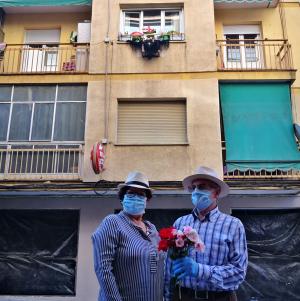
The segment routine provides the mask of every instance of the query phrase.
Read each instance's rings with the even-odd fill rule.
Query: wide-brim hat
[[[229,194],[229,190],[230,190],[229,186],[225,183],[213,169],[203,166],[199,166],[196,170],[195,174],[189,176],[183,179],[183,186],[186,190],[191,192],[192,190],[192,182],[196,179],[206,179],[211,181],[215,183],[220,187],[220,191],[219,196],[220,198],[224,197]]]
[[[152,191],[149,185],[149,182],[147,177],[142,173],[137,171],[134,171],[129,173],[125,182],[126,183],[119,184],[117,188],[118,188],[120,198],[123,199],[125,193],[128,188],[128,187],[132,187],[139,188],[145,190],[147,198],[150,199],[152,196]]]

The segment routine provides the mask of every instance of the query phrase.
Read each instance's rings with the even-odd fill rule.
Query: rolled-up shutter
[[[187,143],[186,110],[186,104],[185,100],[167,101],[146,101],[148,100],[138,101],[120,100],[118,104],[118,118],[117,141],[118,144],[183,144]]]

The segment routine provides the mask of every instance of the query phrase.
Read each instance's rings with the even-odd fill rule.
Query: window
[[[119,100],[118,105],[118,116],[117,139],[117,144],[141,144],[160,145],[167,144],[187,144],[186,106],[186,100],[167,100],[161,101],[155,100]]]
[[[262,68],[263,61],[262,50],[259,44],[259,40],[261,39],[260,28],[258,25],[234,25],[230,26],[224,26],[224,37],[226,40],[226,50],[224,54],[226,59],[225,58],[226,68],[238,68],[255,69]]]
[[[75,285],[77,258],[79,223],[79,210],[0,210],[0,253],[1,255],[0,266],[1,273],[0,278],[0,295],[46,295],[75,296]]]
[[[183,9],[145,9],[141,10],[123,10],[121,13],[121,26],[120,31],[122,35],[129,35],[133,32],[143,32],[143,28],[144,29],[149,27],[156,30],[156,34],[167,33],[167,32],[171,33],[171,39],[175,40],[182,39],[182,33],[184,33],[183,18]]]
[[[259,173],[261,171],[273,172],[282,171],[284,172],[300,170],[300,153],[298,149],[294,135],[292,117],[290,94],[290,87],[288,83],[222,83],[220,86],[220,95],[226,145],[226,168],[228,172],[245,172],[249,171]]]
[[[24,42],[25,46],[22,52],[22,59],[21,70],[25,72],[55,71],[58,71],[58,45],[60,41],[60,30],[58,29],[47,30],[39,29],[32,30],[25,30],[25,40]]]
[[[5,142],[48,141],[52,142],[59,141],[71,141],[82,142],[84,138],[86,99],[86,85],[17,85],[13,86],[0,86],[0,141]]]

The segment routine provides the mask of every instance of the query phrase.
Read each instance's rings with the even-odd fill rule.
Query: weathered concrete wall
[[[108,137],[109,143],[106,150],[105,170],[102,175],[103,179],[111,181],[122,181],[131,170],[138,170],[147,174],[151,181],[168,181],[181,180],[187,175],[193,172],[198,165],[206,165],[216,169],[222,176],[221,142],[219,108],[218,81],[214,79],[192,80],[187,79],[179,80],[115,80],[111,81],[111,96],[109,100],[109,112]],[[137,99],[176,99],[181,98],[186,99],[187,113],[187,127],[188,145],[154,145],[144,146],[138,145],[126,146],[116,145],[118,99]],[[83,181],[96,181],[99,177],[94,175],[90,165],[90,156],[89,151],[94,143],[104,138],[105,104],[104,82],[89,82],[86,122],[85,141],[86,152],[85,153]]]

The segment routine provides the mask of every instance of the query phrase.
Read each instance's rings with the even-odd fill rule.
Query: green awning
[[[290,87],[288,83],[274,83],[248,84],[220,84],[220,93],[224,127],[226,144],[226,165],[228,171],[240,170],[241,171],[251,170],[256,171],[262,170],[273,171],[277,169],[282,170],[300,170],[300,152],[297,147],[296,141],[294,136],[291,107],[290,92]]]
[[[41,6],[63,6],[82,5],[91,5],[92,1],[93,0],[21,0],[0,0],[0,7],[20,7]]]

